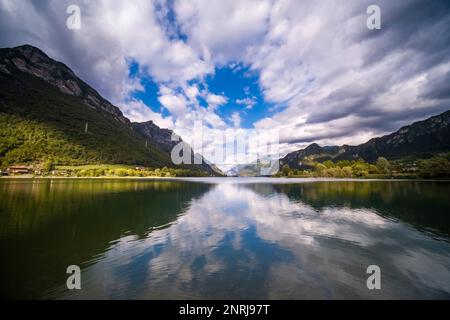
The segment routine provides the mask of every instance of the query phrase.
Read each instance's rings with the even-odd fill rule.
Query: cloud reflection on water
[[[450,247],[447,241],[439,241],[405,223],[384,217],[372,208],[355,209],[344,206],[328,206],[318,209],[301,200],[289,198],[287,194],[276,190],[271,184],[256,186],[242,184],[218,183],[198,199],[193,199],[186,210],[167,228],[153,231],[144,239],[128,236],[122,238],[101,256],[96,257],[95,263],[83,271],[84,289],[78,292],[63,292],[64,298],[234,298],[286,298],[290,299],[313,298],[410,298],[450,297]],[[382,272],[382,291],[369,291],[366,287],[366,267],[372,264],[380,265]]]

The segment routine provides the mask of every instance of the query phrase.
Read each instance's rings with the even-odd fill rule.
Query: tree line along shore
[[[308,169],[292,169],[288,165],[284,165],[276,176],[283,177],[322,177],[345,178],[404,178],[408,179],[416,178],[433,179],[450,178],[450,153],[444,153],[435,155],[425,159],[406,159],[390,161],[383,157],[379,157],[375,163],[368,163],[363,159],[351,160],[343,160],[335,162],[328,160],[321,162],[312,162],[308,163]]]

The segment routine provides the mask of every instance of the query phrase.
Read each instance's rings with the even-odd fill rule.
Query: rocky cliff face
[[[170,154],[174,146],[183,141],[179,136],[175,134],[172,130],[159,128],[152,120],[147,122],[139,123],[132,123],[133,128],[157,147],[162,150],[166,151]],[[199,154],[197,154],[190,148],[192,157],[191,158],[191,163],[201,162],[200,167],[204,170],[212,174],[224,175],[223,174],[220,169],[219,169],[213,164],[209,162]],[[173,136],[179,138],[172,140]]]
[[[52,59],[39,49],[29,45],[24,45],[15,48],[1,49],[0,54],[0,78],[7,78],[18,71],[30,74],[39,78],[58,88],[61,92],[78,97],[87,105],[91,108],[111,114],[116,120],[129,125],[130,121],[124,116],[120,110],[105,99],[96,91],[75,75],[73,71],[64,64]]]
[[[321,147],[316,144],[311,144],[307,148],[292,152],[288,154],[280,160],[280,165],[288,164],[291,168],[304,169],[308,168],[308,160],[320,161],[327,160],[349,160],[361,158],[367,161],[373,161],[381,156],[391,159],[412,155],[420,156],[422,154],[450,151],[450,110],[441,114],[422,121],[416,122],[408,126],[406,126],[391,134],[382,137],[374,138],[363,144],[355,146],[344,145],[342,146],[329,146]]]
[[[175,140],[173,142],[172,139],[173,131],[168,129],[163,129],[159,127],[151,121],[139,123],[133,121],[132,125],[134,129],[145,137],[148,138],[151,143],[153,143],[161,149],[167,152],[171,152],[172,148],[179,142]]]

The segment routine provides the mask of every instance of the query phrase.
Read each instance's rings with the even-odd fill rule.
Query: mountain
[[[279,171],[277,159],[265,158],[261,158],[263,159],[258,159],[250,163],[246,164],[240,164],[235,166],[231,168],[226,172],[227,176],[251,177],[258,176],[271,176],[275,174]]]
[[[141,134],[143,136],[147,138],[155,144],[159,149],[163,150],[168,153],[170,153],[172,149],[178,142],[176,141],[172,141],[172,137],[173,131],[168,129],[162,129],[157,126],[154,122],[150,120],[150,121],[140,123],[134,122],[131,124],[134,130]]]
[[[28,45],[0,49],[0,164],[4,166],[12,164],[39,162],[50,160],[57,164],[66,165],[93,164],[124,164],[154,167],[178,167],[206,171],[212,174],[216,172],[216,168],[205,163],[201,165],[174,165],[170,159],[171,131],[167,129],[162,129],[152,123],[133,123],[115,106],[105,99],[95,90],[75,75],[73,71],[62,63],[52,59],[39,49]]]
[[[160,149],[170,154],[174,146],[181,142],[184,142],[181,137],[175,134],[172,130],[159,128],[153,121],[148,121],[140,123],[134,122],[133,121],[132,126],[135,130],[154,144]],[[195,153],[193,149],[188,145],[186,146],[190,149],[191,159],[191,163],[202,162],[198,166],[202,169],[212,174],[223,175],[220,169],[213,164],[208,161],[199,154]],[[177,137],[177,139],[172,139],[172,137]]]
[[[7,77],[17,75],[18,71],[41,79],[57,88],[63,93],[77,97],[88,106],[97,111],[103,111],[110,114],[114,119],[128,125],[131,122],[124,116],[120,110],[105,99],[96,91],[83,81],[76,76],[72,70],[62,63],[49,58],[46,54],[39,49],[29,45],[24,45],[12,49],[6,48],[0,50],[0,76],[2,76],[2,80],[15,80],[17,85],[20,77],[17,78]]]
[[[322,147],[314,143],[303,149],[289,153],[280,160],[280,167],[286,164],[295,169],[306,169],[311,168],[312,161],[318,161],[331,160],[335,161],[344,160],[351,160],[361,158],[367,161],[372,162],[381,156],[390,159],[399,159],[403,157],[412,156],[420,157],[430,154],[450,151],[450,110],[438,115],[406,126],[391,134],[369,140],[365,143],[355,146],[344,145],[342,146],[328,146]]]

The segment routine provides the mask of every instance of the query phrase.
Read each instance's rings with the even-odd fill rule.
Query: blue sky
[[[207,77],[205,81],[211,92],[222,94],[228,98],[227,103],[221,106],[217,113],[222,117],[226,119],[230,118],[233,112],[238,112],[242,115],[243,119],[240,127],[249,129],[254,127],[253,125],[256,121],[269,116],[274,112],[269,111],[272,105],[264,101],[264,97],[259,86],[259,77],[258,72],[252,71],[247,67],[240,64],[231,63],[230,65],[222,67],[216,69],[215,73]]]
[[[233,113],[238,113],[242,116],[242,120],[240,124],[240,128],[250,129],[254,128],[254,123],[261,119],[268,117],[276,111],[279,112],[283,105],[281,104],[276,104],[265,101],[259,85],[259,73],[241,64],[233,62],[225,66],[217,67],[212,74],[207,75],[202,81],[191,81],[190,84],[194,84],[203,90],[207,89],[209,92],[226,97],[227,101],[218,108],[216,112],[222,118],[227,120],[231,126],[232,122],[229,120]],[[136,99],[141,101],[153,111],[160,113],[164,116],[170,116],[169,110],[162,105],[158,99],[159,93],[158,83],[151,78],[145,71],[141,70],[139,64],[133,60],[128,61],[129,69],[129,77],[135,79],[141,83],[143,88],[134,92],[130,95],[130,99]],[[209,105],[204,97],[198,97],[198,103],[205,108]]]
[[[138,81],[142,84],[142,90],[134,91],[130,94],[130,99],[136,99],[142,101],[147,107],[155,112],[159,112],[168,117],[169,113],[159,102],[158,99],[158,84],[154,81],[153,81],[152,77],[140,71],[139,63],[134,60],[130,60],[128,63],[129,71],[129,77]]]

